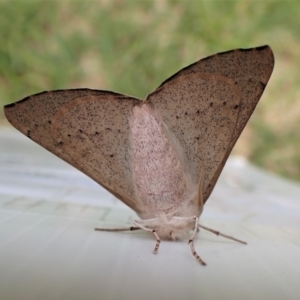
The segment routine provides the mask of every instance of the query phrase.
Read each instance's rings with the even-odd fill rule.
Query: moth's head
[[[185,218],[173,216],[162,215],[162,216],[153,219],[145,220],[140,220],[136,222],[145,227],[156,231],[156,232],[161,239],[174,240],[179,240],[187,238],[191,233],[195,226],[195,218],[191,217]]]
[[[164,239],[175,240],[179,240],[184,238],[194,229],[195,221],[195,217],[200,217],[203,210],[202,193],[201,188],[197,190],[194,186],[194,188],[190,190],[188,189],[185,197],[176,202],[176,205],[174,205],[170,208],[166,210],[146,210],[141,213],[138,213],[139,217],[143,220],[139,220],[138,223],[150,229],[155,230],[160,238]]]

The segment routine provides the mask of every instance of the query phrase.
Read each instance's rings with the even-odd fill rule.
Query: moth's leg
[[[222,237],[230,239],[243,244],[247,244],[247,242],[245,242],[231,236],[229,236],[219,232],[219,231],[206,227],[202,225],[198,224],[199,227],[211,232],[217,235],[218,236],[222,236]]]
[[[145,231],[153,233],[156,239],[156,243],[153,253],[156,254],[157,254],[158,249],[161,241],[158,235],[155,230],[156,229],[150,229],[146,227],[145,227],[137,222],[135,221],[133,221],[134,225],[135,225],[141,229],[145,230]]]
[[[142,228],[138,227],[130,226],[132,227],[120,228],[95,228],[95,231],[99,231],[114,232],[126,231],[130,231],[141,230],[141,229]]]
[[[195,220],[195,226],[193,232],[193,234],[188,243],[190,245],[191,251],[193,255],[201,265],[205,266],[206,264],[200,257],[195,250],[194,245],[194,240],[196,236],[198,230],[199,222],[199,217],[193,217]]]

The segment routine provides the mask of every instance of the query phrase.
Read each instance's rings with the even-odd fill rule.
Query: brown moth
[[[243,242],[198,224],[204,204],[210,195],[233,147],[260,99],[273,70],[274,60],[272,50],[268,45],[249,49],[237,49],[212,55],[182,69],[165,81],[143,101],[126,95],[102,90],[80,89],[48,91],[27,97],[15,103],[5,106],[5,114],[10,123],[31,139],[90,177],[136,212],[140,219],[133,222],[134,227],[115,229],[99,229],[97,230],[115,231],[143,229],[154,234],[156,241],[154,253],[158,250],[160,238],[175,240],[180,239],[191,233],[189,241],[192,253],[201,264],[206,265],[194,250],[194,239],[199,227],[239,242]]]

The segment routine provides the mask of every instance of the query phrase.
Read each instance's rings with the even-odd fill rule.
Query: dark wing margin
[[[180,142],[184,150],[190,171],[196,183],[199,179],[202,162],[205,167],[204,192],[204,202],[209,197],[232,149],[254,110],[268,82],[274,67],[274,57],[270,46],[263,46],[255,48],[233,50],[216,54],[203,59],[181,70],[162,83],[153,93],[149,94],[146,100],[152,103],[160,112],[166,124]]]
[[[30,96],[18,102],[5,106],[5,115],[11,124],[28,137],[90,177],[135,211],[140,212],[134,196],[134,186],[132,181],[129,139],[129,119],[133,106],[140,104],[141,100],[124,95],[108,91],[84,89],[76,89],[72,90],[61,90],[44,92]]]

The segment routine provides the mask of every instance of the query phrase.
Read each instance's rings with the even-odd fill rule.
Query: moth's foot
[[[192,239],[190,239],[188,243],[190,246],[192,254],[196,259],[202,266],[206,266],[206,264],[200,257],[195,250],[194,245],[194,240]]]
[[[159,247],[161,241],[158,235],[155,230],[152,230],[152,232],[154,235],[156,239],[156,243],[153,253],[156,254],[157,254]]]

